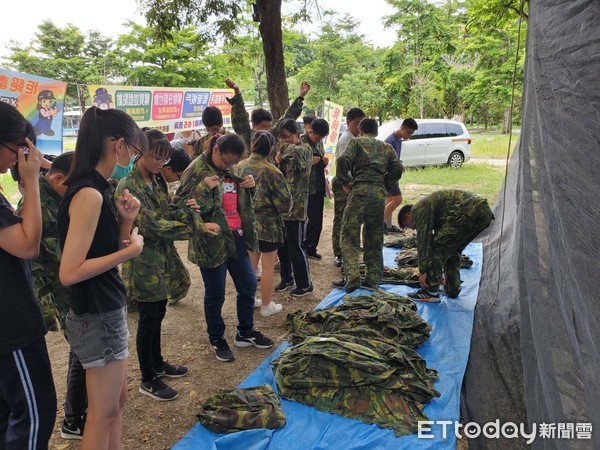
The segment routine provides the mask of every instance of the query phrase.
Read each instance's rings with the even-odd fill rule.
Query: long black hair
[[[218,137],[218,135],[211,138],[206,145],[206,155],[210,156],[212,152],[215,145],[218,146],[219,150],[222,154],[233,154],[239,157],[243,156],[245,149],[245,144],[243,140],[236,134],[227,133]]]
[[[270,132],[261,130],[256,132],[253,137],[251,144],[252,148],[252,152],[264,156],[268,156],[270,153],[272,148],[275,144],[275,138]]]
[[[19,144],[23,143],[26,137],[30,138],[35,135],[33,127],[16,108],[4,102],[0,102],[0,142],[5,143],[14,143]]]
[[[91,173],[102,159],[105,139],[118,139],[123,138],[127,144],[131,144],[140,149],[144,154],[146,146],[146,140],[140,129],[132,118],[124,112],[116,109],[109,109],[103,110],[96,107],[91,107],[83,114],[76,143],[72,168],[69,176],[64,184],[69,184]]]

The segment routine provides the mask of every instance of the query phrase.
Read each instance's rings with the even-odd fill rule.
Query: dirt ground
[[[203,309],[203,282],[198,268],[187,261],[187,242],[177,242],[177,248],[191,275],[192,283],[188,296],[176,305],[169,307],[163,323],[162,346],[165,359],[175,364],[187,365],[190,369],[188,376],[176,380],[166,379],[167,383],[179,392],[179,398],[171,402],[158,402],[138,392],[141,376],[135,346],[138,317],[136,312],[130,312],[128,318],[130,334],[129,347],[128,399],[124,415],[124,436],[126,449],[155,450],[170,449],[197,421],[195,416],[199,410],[202,401],[222,388],[233,388],[249,375],[272,351],[253,348],[236,348],[233,344],[236,323],[235,290],[229,276],[227,282],[226,300],[223,311],[226,327],[226,337],[236,356],[235,362],[227,363],[217,361],[208,346]],[[331,290],[331,281],[340,277],[340,270],[334,266],[330,235],[333,221],[333,208],[329,205],[324,212],[323,231],[318,250],[324,257],[321,261],[309,260],[312,279],[315,289],[314,295],[298,299],[291,297],[288,293],[274,294],[273,300],[284,305],[284,312],[266,319],[255,313],[255,327],[276,342],[273,350],[284,340],[286,333],[284,325],[287,312],[312,310]],[[78,449],[79,441],[65,441],[60,436],[60,424],[63,418],[62,408],[66,387],[68,345],[61,333],[51,332],[46,337],[58,398],[59,407],[55,430],[49,445],[52,450]],[[459,443],[458,449],[468,449],[465,441]]]

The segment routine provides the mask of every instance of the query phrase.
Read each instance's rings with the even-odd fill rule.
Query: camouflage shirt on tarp
[[[322,160],[316,164],[312,165],[312,157],[315,156],[322,158],[325,156],[325,152],[323,142],[322,140],[315,144],[310,139],[306,133],[305,133],[300,136],[301,142],[310,147],[312,152],[311,159],[311,168],[309,186],[309,194],[312,195],[325,192],[325,174],[324,176],[325,165]]]
[[[400,237],[398,238],[392,236],[394,235],[387,235],[384,239],[384,246],[391,248],[400,248],[405,249],[416,248],[417,244],[416,234],[412,234],[414,235]]]
[[[418,266],[421,273],[427,273],[432,252],[431,246],[433,234],[443,226],[449,218],[454,226],[458,227],[465,226],[469,227],[474,217],[479,217],[479,212],[483,207],[487,207],[487,200],[465,191],[457,190],[441,190],[432,193],[412,206],[412,218],[415,224],[417,233]]]
[[[307,212],[309,189],[309,181],[312,158],[312,152],[309,146],[302,144],[281,144],[277,146],[280,159],[279,167],[290,188],[292,199],[292,206],[288,214],[283,216],[283,220],[293,220],[306,221],[307,217]]]
[[[250,152],[251,144],[255,131],[251,128],[249,115],[245,108],[242,94],[240,93],[231,98],[226,98],[232,107],[231,114],[231,123],[234,130],[246,143],[248,153]],[[285,119],[290,118],[295,120],[301,115],[304,99],[298,96],[290,105],[282,116],[272,126],[270,131],[276,138],[278,135],[279,124]],[[274,162],[274,153],[268,157],[269,162]]]
[[[39,177],[40,196],[42,219],[42,232],[39,256],[31,261],[34,294],[40,305],[47,328],[51,330],[56,330],[56,319],[58,319],[64,332],[65,328],[65,318],[69,308],[69,291],[67,287],[63,286],[59,279],[59,270],[61,255],[59,240],[57,218],[58,207],[62,197],[55,191],[41,173]],[[23,204],[22,197],[19,202],[17,210],[20,215]]]
[[[286,420],[277,395],[269,385],[263,385],[249,388],[223,389],[216,394],[206,399],[201,406],[201,410],[197,417],[201,424],[211,431],[218,433],[231,433],[244,430],[264,428],[271,429],[277,429],[285,426]]]
[[[258,239],[264,241],[276,243],[281,243],[284,239],[284,225],[282,215],[287,215],[292,205],[292,198],[288,184],[280,170],[272,164],[268,162],[266,157],[253,153],[250,157],[240,162],[237,167],[238,175],[243,178],[247,175],[253,175],[256,183],[256,195],[254,206]]]
[[[345,152],[338,158],[337,163],[336,176],[343,185],[352,184],[353,188],[357,185],[364,184],[382,188],[389,191],[400,178],[403,171],[402,165],[390,145],[378,140],[372,136],[366,135],[354,139],[349,142]]]
[[[218,186],[211,190],[204,181],[205,177],[217,175],[222,180],[226,174],[239,182],[244,181],[232,173],[219,170],[209,161],[210,157],[203,153],[193,161],[184,172],[181,181],[181,185],[176,193],[173,202],[179,209],[187,208],[186,201],[190,198],[195,198],[200,208],[200,212],[203,222],[213,222],[219,224],[220,232],[216,237],[206,233],[195,233],[189,242],[188,251],[188,259],[193,263],[201,267],[210,268],[218,267],[230,257],[237,258],[235,238],[227,222],[222,203],[223,187],[221,182]],[[241,233],[248,250],[258,253],[258,242],[253,202],[254,202],[255,189],[238,188],[238,211],[242,224]]]
[[[396,256],[395,259],[399,268],[418,268],[418,253],[416,248],[408,248],[406,249],[401,249]],[[460,258],[460,268],[469,268],[473,265],[473,261],[466,255],[462,254]]]
[[[144,238],[144,248],[139,256],[123,263],[122,268],[122,275],[131,303],[168,300],[174,303],[186,296],[191,283],[189,274],[178,254],[174,245],[175,240],[186,240],[196,233],[201,234],[205,229],[198,213],[189,208],[177,210],[170,205],[168,187],[160,173],[152,177],[152,181],[147,184],[137,164],[126,177],[120,180],[115,193],[115,199],[126,189],[140,201],[141,206],[134,223]]]
[[[294,347],[286,349],[275,362],[275,378],[280,395],[285,398],[303,403],[322,411],[334,413],[392,429],[398,436],[416,433],[419,422],[429,420],[422,411],[423,405],[441,394],[434,389],[437,372],[427,368],[424,360],[412,349],[398,345],[387,339],[364,338],[347,334],[309,337]]]

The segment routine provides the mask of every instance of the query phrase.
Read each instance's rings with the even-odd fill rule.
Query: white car
[[[415,119],[419,127],[410,139],[402,142],[402,149],[400,158],[405,167],[436,165],[448,165],[453,168],[459,168],[463,163],[471,158],[471,137],[464,124],[456,121],[441,119]],[[395,131],[399,129],[402,123],[402,118],[383,123],[379,128],[378,139],[384,140]]]

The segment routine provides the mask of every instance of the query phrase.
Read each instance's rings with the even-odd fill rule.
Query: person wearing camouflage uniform
[[[281,280],[274,290],[278,292],[283,292],[296,285],[295,289],[292,290],[291,295],[299,297],[312,293],[314,289],[311,281],[307,257],[302,245],[304,239],[305,223],[307,216],[307,209],[312,152],[309,146],[302,144],[299,139],[300,131],[294,119],[286,119],[280,124],[279,135],[280,143],[276,158],[280,169],[290,188],[292,199],[292,206],[288,214],[283,215],[285,227],[285,239],[284,247],[280,248],[278,253],[281,265]]]
[[[421,289],[409,294],[412,299],[428,302],[440,302],[439,287],[445,277],[446,295],[452,299],[460,294],[460,264],[462,250],[482,231],[488,227],[494,217],[486,199],[465,191],[457,190],[439,190],[425,197],[414,205],[405,205],[398,213],[399,226],[415,229],[417,233],[418,264]]]
[[[258,263],[262,259],[262,275],[260,280],[261,296],[261,308],[260,313],[263,318],[283,311],[283,306],[271,301],[273,286],[274,267],[277,256],[277,250],[283,246],[284,236],[284,226],[282,215],[288,213],[292,204],[292,199],[288,184],[279,169],[266,160],[270,154],[275,143],[275,138],[270,132],[260,130],[255,133],[252,143],[252,155],[238,164],[237,171],[242,178],[248,175],[253,175],[256,182],[256,197],[254,208],[256,219],[258,237],[259,253],[249,252],[255,272],[257,271]]]
[[[327,182],[325,175],[325,169],[330,161],[325,155],[323,141],[329,133],[329,125],[326,120],[319,118],[312,120],[309,131],[300,136],[301,141],[312,149],[312,162],[309,187],[309,195],[307,213],[306,235],[303,245],[309,258],[320,260],[322,257],[317,251],[319,241],[322,230],[324,202]]]
[[[345,190],[349,195],[343,218],[341,244],[345,277],[345,282],[336,282],[333,286],[342,287],[349,293],[361,286],[359,266],[359,255],[361,226],[364,226],[364,261],[366,268],[366,287],[374,287],[380,283],[383,271],[383,217],[386,193],[402,175],[403,167],[390,146],[376,139],[378,128],[377,122],[373,119],[363,119],[359,124],[360,137],[351,141],[343,155],[339,158],[337,175]]]
[[[206,222],[213,222],[219,227],[217,236],[195,233],[190,240],[188,248],[188,259],[199,266],[205,286],[204,308],[210,347],[218,360],[227,362],[235,359],[224,336],[225,326],[221,310],[225,300],[225,285],[227,271],[232,276],[237,292],[237,307],[238,325],[234,344],[239,347],[271,348],[274,342],[254,329],[253,314],[257,284],[255,273],[247,251],[258,252],[258,241],[254,211],[255,181],[251,174],[242,179],[230,170],[240,161],[245,150],[243,139],[234,134],[227,134],[209,141],[206,151],[195,159],[182,176],[181,183],[173,202],[181,208],[189,198],[196,200],[202,220]]]
[[[73,152],[65,152],[54,159],[50,169],[46,174],[40,174],[39,181],[42,218],[42,235],[39,255],[31,263],[34,293],[41,307],[47,329],[56,331],[57,319],[64,334],[66,330],[65,319],[70,307],[69,296],[69,289],[61,284],[58,276],[61,254],[58,230],[58,208],[62,197],[67,188],[63,183],[69,173],[73,157]],[[79,360],[70,350],[68,360],[67,389],[65,400],[62,433],[65,438],[65,427],[72,430],[83,429],[87,405],[85,372]],[[20,199],[18,208],[19,214],[23,205],[23,198]]]
[[[337,177],[332,178],[332,190],[334,201],[334,214],[332,234],[332,242],[334,257],[334,262],[337,267],[341,267],[342,263],[341,242],[341,228],[343,215],[347,202],[348,194],[344,192],[343,186]],[[358,136],[358,126],[361,120],[366,117],[365,113],[359,108],[351,108],[346,115],[347,130],[340,136],[336,147],[335,156],[336,161],[345,151],[350,141]]]
[[[188,239],[194,234],[203,233],[206,229],[198,214],[190,207],[178,211],[170,209],[170,199],[167,184],[159,169],[169,160],[172,152],[171,145],[165,135],[157,130],[150,130],[145,133],[148,143],[148,151],[138,159],[133,169],[125,178],[121,179],[115,193],[115,199],[126,189],[140,201],[141,207],[134,224],[144,236],[144,249],[139,256],[123,263],[122,268],[122,276],[130,302],[137,304],[139,319],[136,340],[137,352],[142,376],[139,392],[161,401],[173,400],[178,396],[177,392],[162,381],[162,377],[178,378],[187,374],[188,368],[181,366],[174,366],[163,359],[161,348],[161,325],[166,313],[167,303],[175,303],[187,295],[191,283],[190,277],[174,246],[174,241]]]
[[[248,150],[251,148],[251,144],[254,139],[254,133],[261,130],[268,131],[277,138],[279,127],[282,121],[290,118],[296,120],[301,115],[303,106],[304,98],[310,90],[310,85],[306,80],[302,81],[299,91],[299,95],[290,105],[283,115],[273,125],[273,116],[267,111],[262,108],[257,108],[252,112],[250,119],[244,105],[244,101],[238,85],[230,79],[226,79],[226,83],[228,87],[234,90],[234,97],[226,99],[232,105],[231,118],[231,122],[235,132],[244,139]],[[274,151],[268,158],[269,162],[274,163],[275,156]]]

